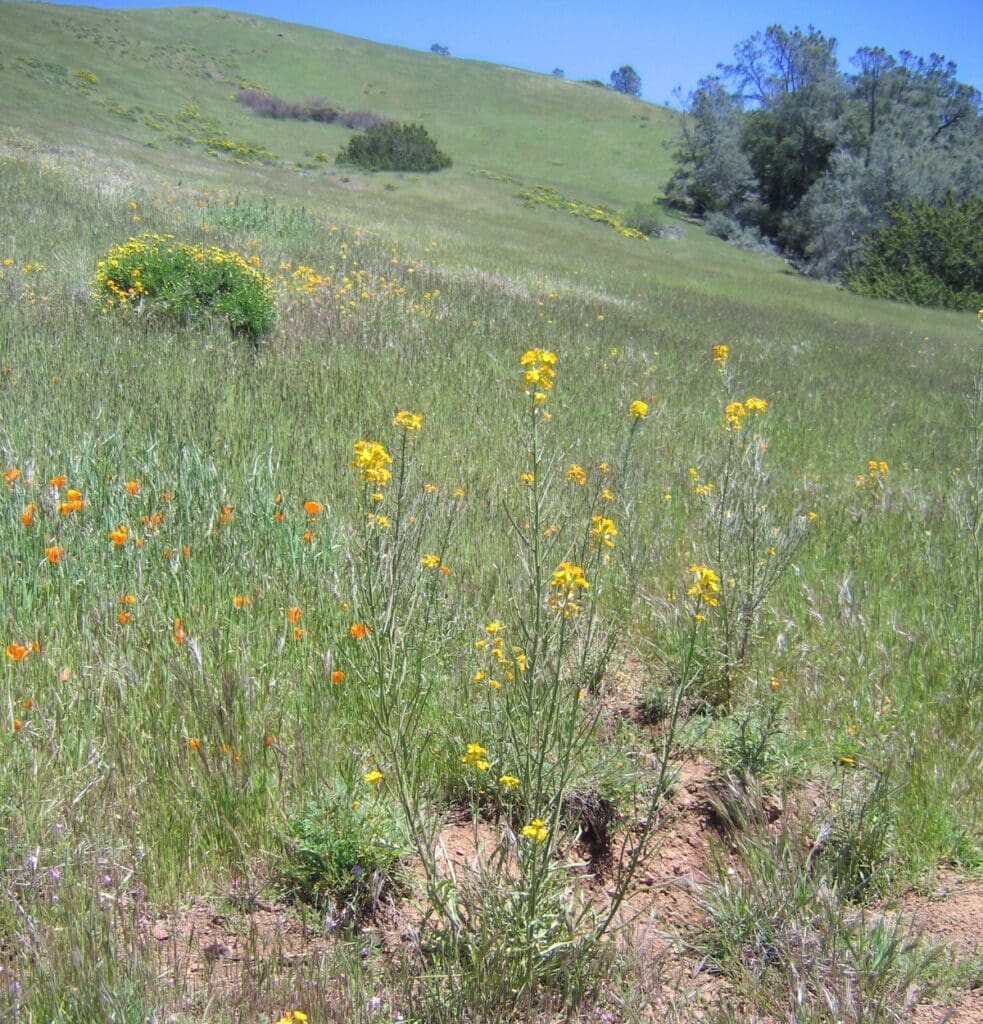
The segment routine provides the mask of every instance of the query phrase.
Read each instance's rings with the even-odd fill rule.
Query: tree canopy
[[[670,200],[698,215],[729,219],[740,238],[756,235],[774,245],[806,272],[840,278],[855,270],[870,239],[901,209],[911,210],[916,199],[937,210],[949,194],[959,211],[962,200],[981,194],[983,176],[983,110],[979,91],[958,81],[956,66],[935,53],[925,59],[903,50],[896,57],[879,47],[863,47],[850,58],[848,71],[838,64],[836,40],[810,26],[806,31],[774,25],[735,46],[733,64],[718,66],[717,73],[701,80],[689,99],[677,143],[676,168],[667,188]]]
[[[627,95],[640,96],[641,92],[641,79],[637,72],[629,65],[625,65],[611,72],[610,81],[611,87],[616,91]]]

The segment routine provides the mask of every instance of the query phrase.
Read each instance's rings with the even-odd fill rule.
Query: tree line
[[[666,189],[669,201],[705,219],[709,228],[724,237],[773,245],[806,273],[845,280],[859,290],[873,290],[865,284],[877,278],[877,295],[966,307],[983,300],[983,239],[983,109],[979,90],[958,81],[956,65],[935,53],[925,59],[905,50],[894,56],[878,46],[860,48],[843,71],[837,62],[836,41],[814,28],[786,30],[776,24],[735,46],[733,64],[719,65],[716,74],[703,78],[689,98],[676,147],[676,167]],[[942,267],[958,268],[959,282],[895,294],[886,282],[892,273],[933,276]],[[922,248],[933,258],[935,269],[911,268]],[[876,244],[893,231],[896,237],[890,244]],[[946,246],[959,246],[959,252],[939,253]],[[868,266],[876,249],[877,268]]]

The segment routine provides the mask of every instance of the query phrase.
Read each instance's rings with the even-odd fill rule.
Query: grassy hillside
[[[919,918],[929,936],[911,940],[912,890],[971,900],[980,854],[983,417],[976,318],[862,299],[798,276],[779,259],[734,249],[667,215],[664,237],[630,239],[599,220],[517,199],[523,186],[548,185],[568,200],[618,211],[655,196],[666,177],[670,115],[642,102],[544,76],[388,48],[296,26],[207,10],[124,12],[0,4],[0,650],[0,796],[6,841],[0,849],[0,1014],[27,1021],[275,1021],[514,1020],[895,1020],[909,1012],[978,1014],[980,968],[965,902]],[[257,346],[216,317],[177,316],[134,290],[126,308],[93,280],[107,250],[144,231],[177,236],[201,264],[259,268],[279,311],[275,327]],[[455,163],[439,175],[363,174],[322,162],[350,137],[341,127],[258,119],[228,97],[243,83],[423,122]]]
[[[37,111],[59,141],[82,130],[122,137],[138,144],[160,145],[166,141],[167,129],[189,102],[196,105],[202,117],[214,117],[229,140],[260,142],[286,167],[309,162],[317,152],[336,152],[350,133],[343,128],[257,119],[228,97],[241,86],[258,86],[291,101],[323,96],[350,110],[368,109],[401,120],[423,122],[453,157],[457,167],[447,178],[467,193],[467,174],[479,168],[533,182],[547,181],[584,198],[626,204],[649,199],[667,176],[668,158],[664,145],[672,130],[672,116],[663,109],[601,89],[486,64],[445,59],[274,21],[195,8],[153,11],[99,12],[44,4],[4,5],[4,85],[9,123],[37,126]],[[78,72],[91,71],[100,81],[87,89]],[[325,176],[308,174],[307,188]]]

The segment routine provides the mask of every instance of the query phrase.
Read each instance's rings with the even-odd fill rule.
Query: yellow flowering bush
[[[277,311],[271,281],[262,271],[257,257],[246,258],[237,252],[179,242],[172,236],[146,233],[129,239],[126,243],[112,247],[96,265],[93,299],[103,310],[126,311],[141,309],[158,311],[181,323],[203,322],[213,317],[225,318],[233,332],[256,339],[267,333],[276,321]]]

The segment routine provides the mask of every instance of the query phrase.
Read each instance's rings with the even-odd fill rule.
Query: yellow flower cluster
[[[524,393],[533,395],[537,406],[545,401],[547,396],[547,392],[552,389],[557,358],[554,352],[543,349],[528,349],[521,357],[520,364],[523,368],[523,389]]]
[[[591,534],[593,546],[598,548],[600,547],[613,548],[615,543],[614,539],[617,535],[617,527],[613,520],[599,515],[592,516]]]
[[[562,195],[552,185],[537,185],[521,190],[519,196],[527,208],[534,209],[541,204],[580,217],[584,217],[594,222],[607,224],[624,237],[640,239],[644,239],[648,237],[645,233],[625,223],[622,214],[606,207],[589,204],[577,199],[571,199]],[[495,177],[487,172],[482,172],[487,176]]]
[[[487,771],[490,766],[489,762],[486,758],[488,751],[478,743],[468,743],[466,752],[461,758],[461,763],[467,765],[472,765],[479,772]]]
[[[549,832],[547,825],[542,819],[537,818],[522,828],[522,836],[537,843],[542,843],[548,838]]]
[[[715,365],[719,368],[723,368],[729,357],[729,347],[724,344],[719,344],[712,347],[712,357]]]
[[[582,607],[578,602],[581,592],[589,589],[589,583],[586,579],[581,567],[569,561],[563,561],[551,576],[549,601],[550,607],[555,611],[562,611],[566,617],[578,614]]]
[[[749,397],[745,402],[735,401],[728,403],[724,410],[725,424],[725,429],[736,431],[742,429],[744,419],[748,413],[762,414],[768,409],[768,401],[754,397]]]
[[[380,486],[385,486],[391,478],[391,472],[387,467],[392,464],[392,460],[382,443],[360,440],[354,444],[355,457],[351,461],[350,465],[357,470],[362,481]]]
[[[855,480],[856,487],[861,488],[869,484],[870,486],[881,485],[885,482],[888,472],[888,462],[881,460],[870,459],[867,464],[867,474],[858,474]]]
[[[489,651],[492,660],[488,664],[488,669],[480,668],[473,674],[474,681],[481,682],[488,680],[488,685],[495,690],[500,689],[502,681],[511,682],[515,679],[515,672],[525,672],[528,662],[526,655],[520,647],[513,646],[510,651],[506,651],[505,625],[496,619],[484,626],[485,635],[475,642],[474,647],[476,651]]]
[[[643,419],[647,416],[649,409],[648,405],[643,401],[637,400],[632,402],[629,408],[630,415],[637,420]]]
[[[423,414],[416,414],[404,410],[397,413],[393,421],[393,425],[402,429],[408,433],[419,432],[421,431],[423,419]]]
[[[710,568],[701,564],[694,564],[689,566],[689,573],[694,577],[686,593],[712,607],[716,607],[719,600],[717,596],[721,590],[719,576]]]

